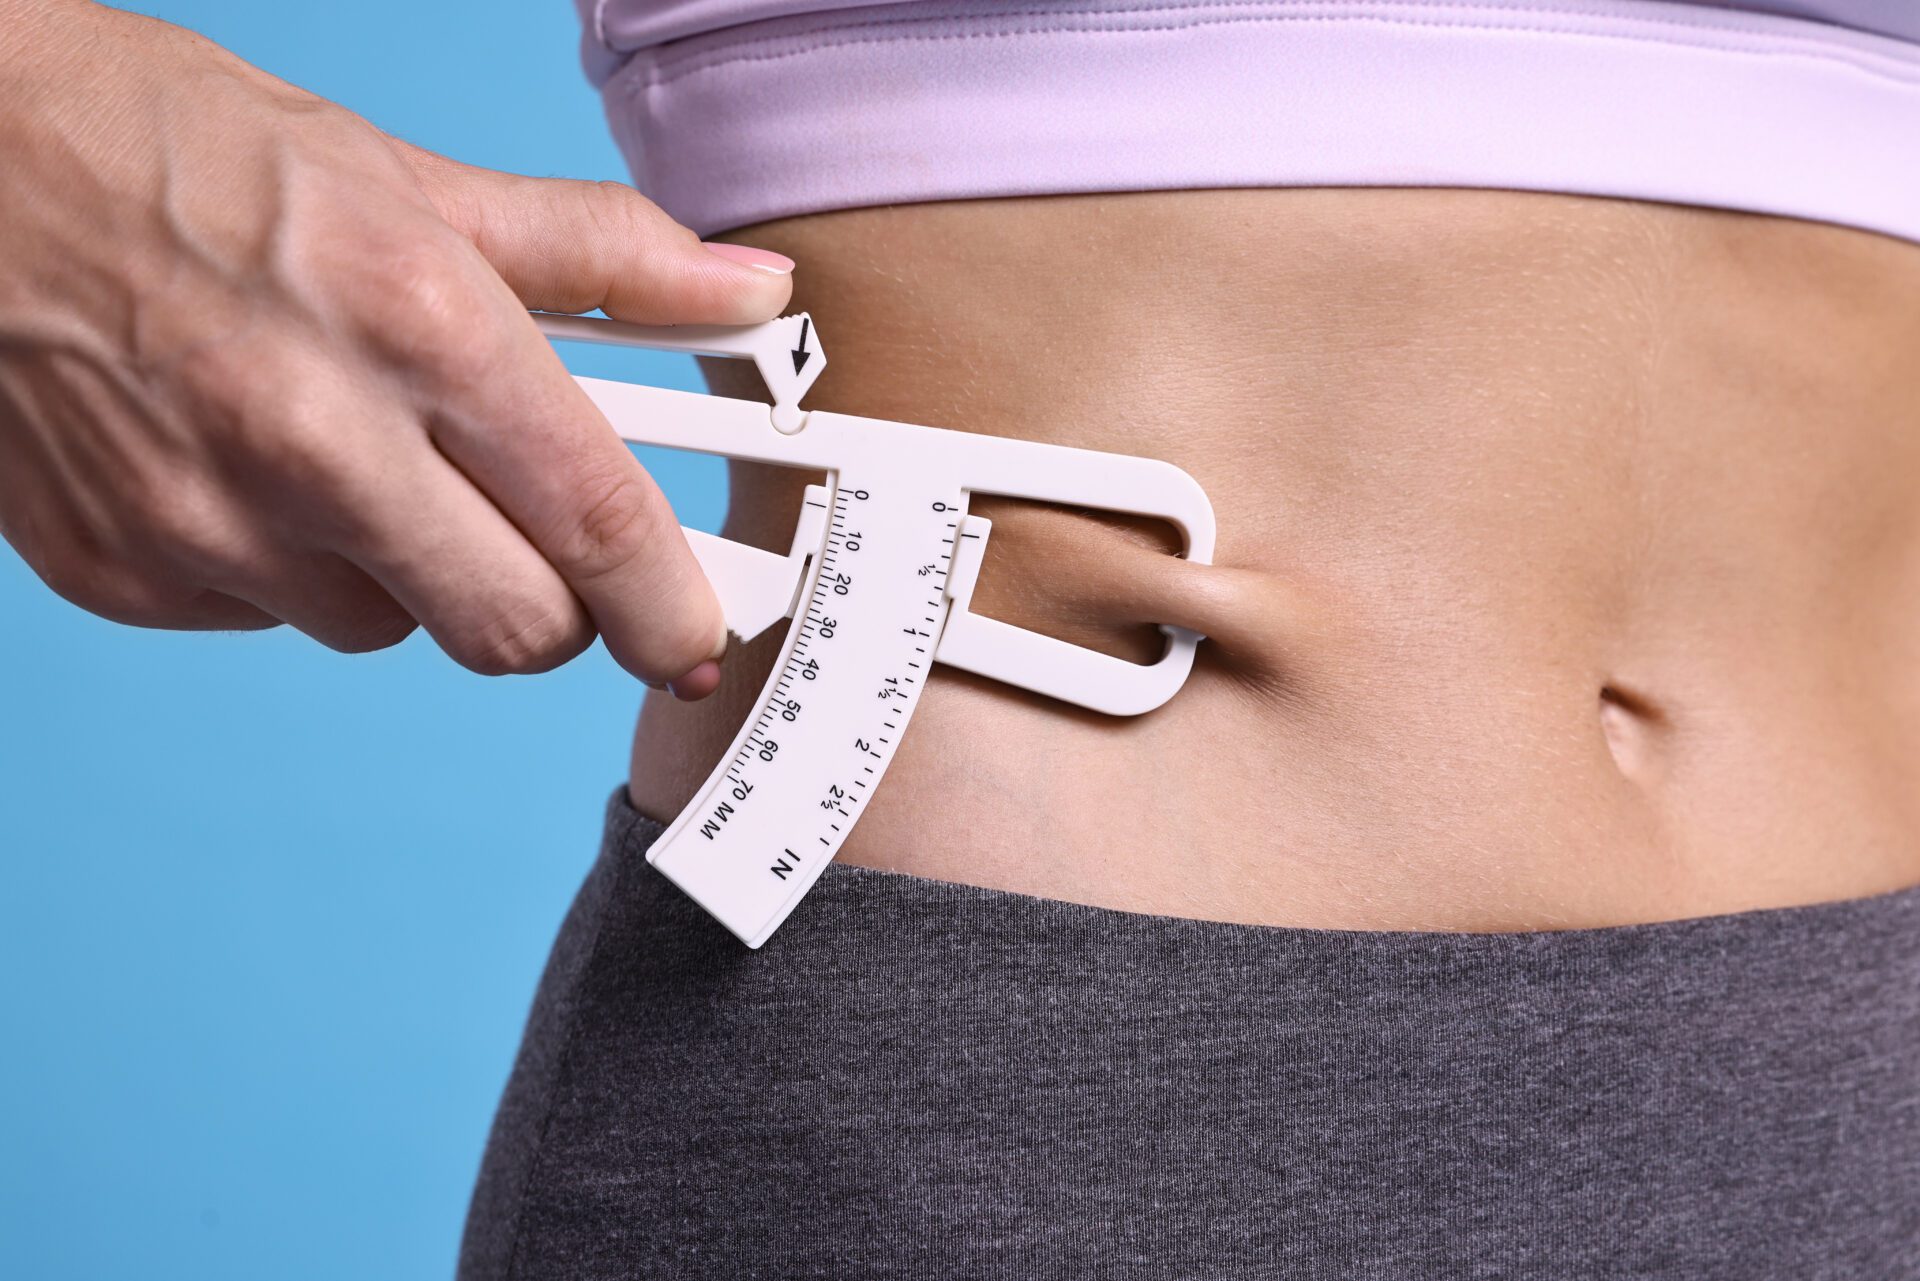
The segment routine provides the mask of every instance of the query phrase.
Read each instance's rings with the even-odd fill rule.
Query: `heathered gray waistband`
[[[1825,905],[1639,926],[1528,934],[1379,933],[1237,925],[1123,912],[835,863],[765,947],[749,951],[643,860],[658,829],[613,797],[604,847],[557,940],[481,1171],[460,1264],[462,1281],[502,1278],[1464,1278],[1468,1277],[1903,1278],[1920,1276],[1920,889]]]

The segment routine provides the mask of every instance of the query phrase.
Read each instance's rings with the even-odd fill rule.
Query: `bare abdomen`
[[[1218,571],[1163,558],[1153,529],[1003,503],[976,608],[1119,653],[1139,653],[1155,620],[1197,624],[1212,637],[1188,689],[1155,715],[1115,722],[956,675],[937,680],[843,860],[1051,897],[1211,919],[1335,927],[1507,929],[1624,923],[1859,895],[1920,882],[1920,369],[1920,246],[1818,224],[1632,202],[1505,192],[1230,190],[976,201],[843,211],[743,229],[738,238],[797,258],[795,308],[813,312],[832,357],[809,406],[1163,457],[1201,480],[1219,515]],[[728,696],[694,707],[651,699],[636,747],[633,795],[643,812],[673,814],[729,741],[773,654],[768,644],[729,657]],[[798,478],[739,469],[731,535],[774,543],[790,528]]]

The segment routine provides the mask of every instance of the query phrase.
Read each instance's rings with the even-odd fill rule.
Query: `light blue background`
[[[0,1277],[126,1281],[428,1278],[450,1276],[467,1195],[534,984],[565,905],[594,854],[602,801],[623,775],[637,688],[599,649],[546,677],[488,680],[459,670],[421,635],[383,654],[342,657],[294,633],[186,635],[119,628],[64,604],[0,545],[0,1068]],[[142,10],[197,29],[275,74],[344,103],[400,137],[480,165],[565,177],[625,177],[577,58],[578,31],[568,0],[338,0],[321,6],[230,0],[154,0]],[[725,509],[721,465],[709,459],[647,454],[685,523],[715,530]],[[698,389],[691,359],[584,352],[575,369]]]

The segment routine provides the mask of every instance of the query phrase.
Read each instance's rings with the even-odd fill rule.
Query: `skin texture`
[[[1167,558],[1155,529],[1024,504],[975,500],[996,525],[975,608],[1082,643],[1142,658],[1143,623],[1179,622],[1209,635],[1188,688],[1153,715],[1113,721],[938,668],[898,757],[840,858],[851,862],[1105,906],[1230,921],[1327,927],[1494,930],[1610,925],[1866,895],[1920,882],[1920,502],[1920,245],[1833,226],[1720,211],[1540,193],[1431,190],[1238,190],[1121,193],[854,209],[758,225],[737,234],[800,261],[795,306],[813,312],[832,359],[807,406],[1164,457],[1194,474],[1219,515],[1217,567]],[[636,742],[631,793],[643,813],[676,814],[740,725],[778,646],[772,639],[734,653],[718,697],[695,707],[649,698]],[[741,465],[729,535],[783,549],[804,477]],[[711,362],[716,391],[757,394],[735,365]]]
[[[748,323],[779,315],[790,293],[789,262],[723,256],[621,184],[536,180],[471,168],[392,139],[345,110],[267,75],[181,28],[75,0],[0,0],[0,373],[0,532],[56,591],[89,610],[131,624],[175,628],[259,628],[285,622],[342,651],[390,646],[421,625],[457,661],[487,674],[546,670],[581,652],[598,632],[628,671],[693,698],[712,691],[726,638],[718,606],[657,488],[570,377],[525,311],[596,309],[639,323]]]

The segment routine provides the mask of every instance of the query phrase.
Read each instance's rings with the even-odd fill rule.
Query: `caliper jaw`
[[[775,623],[793,616],[805,581],[807,563],[819,549],[825,534],[828,491],[820,485],[808,485],[789,552],[784,556],[693,529],[682,528],[691,549],[713,587],[730,632],[742,642],[749,642]]]

